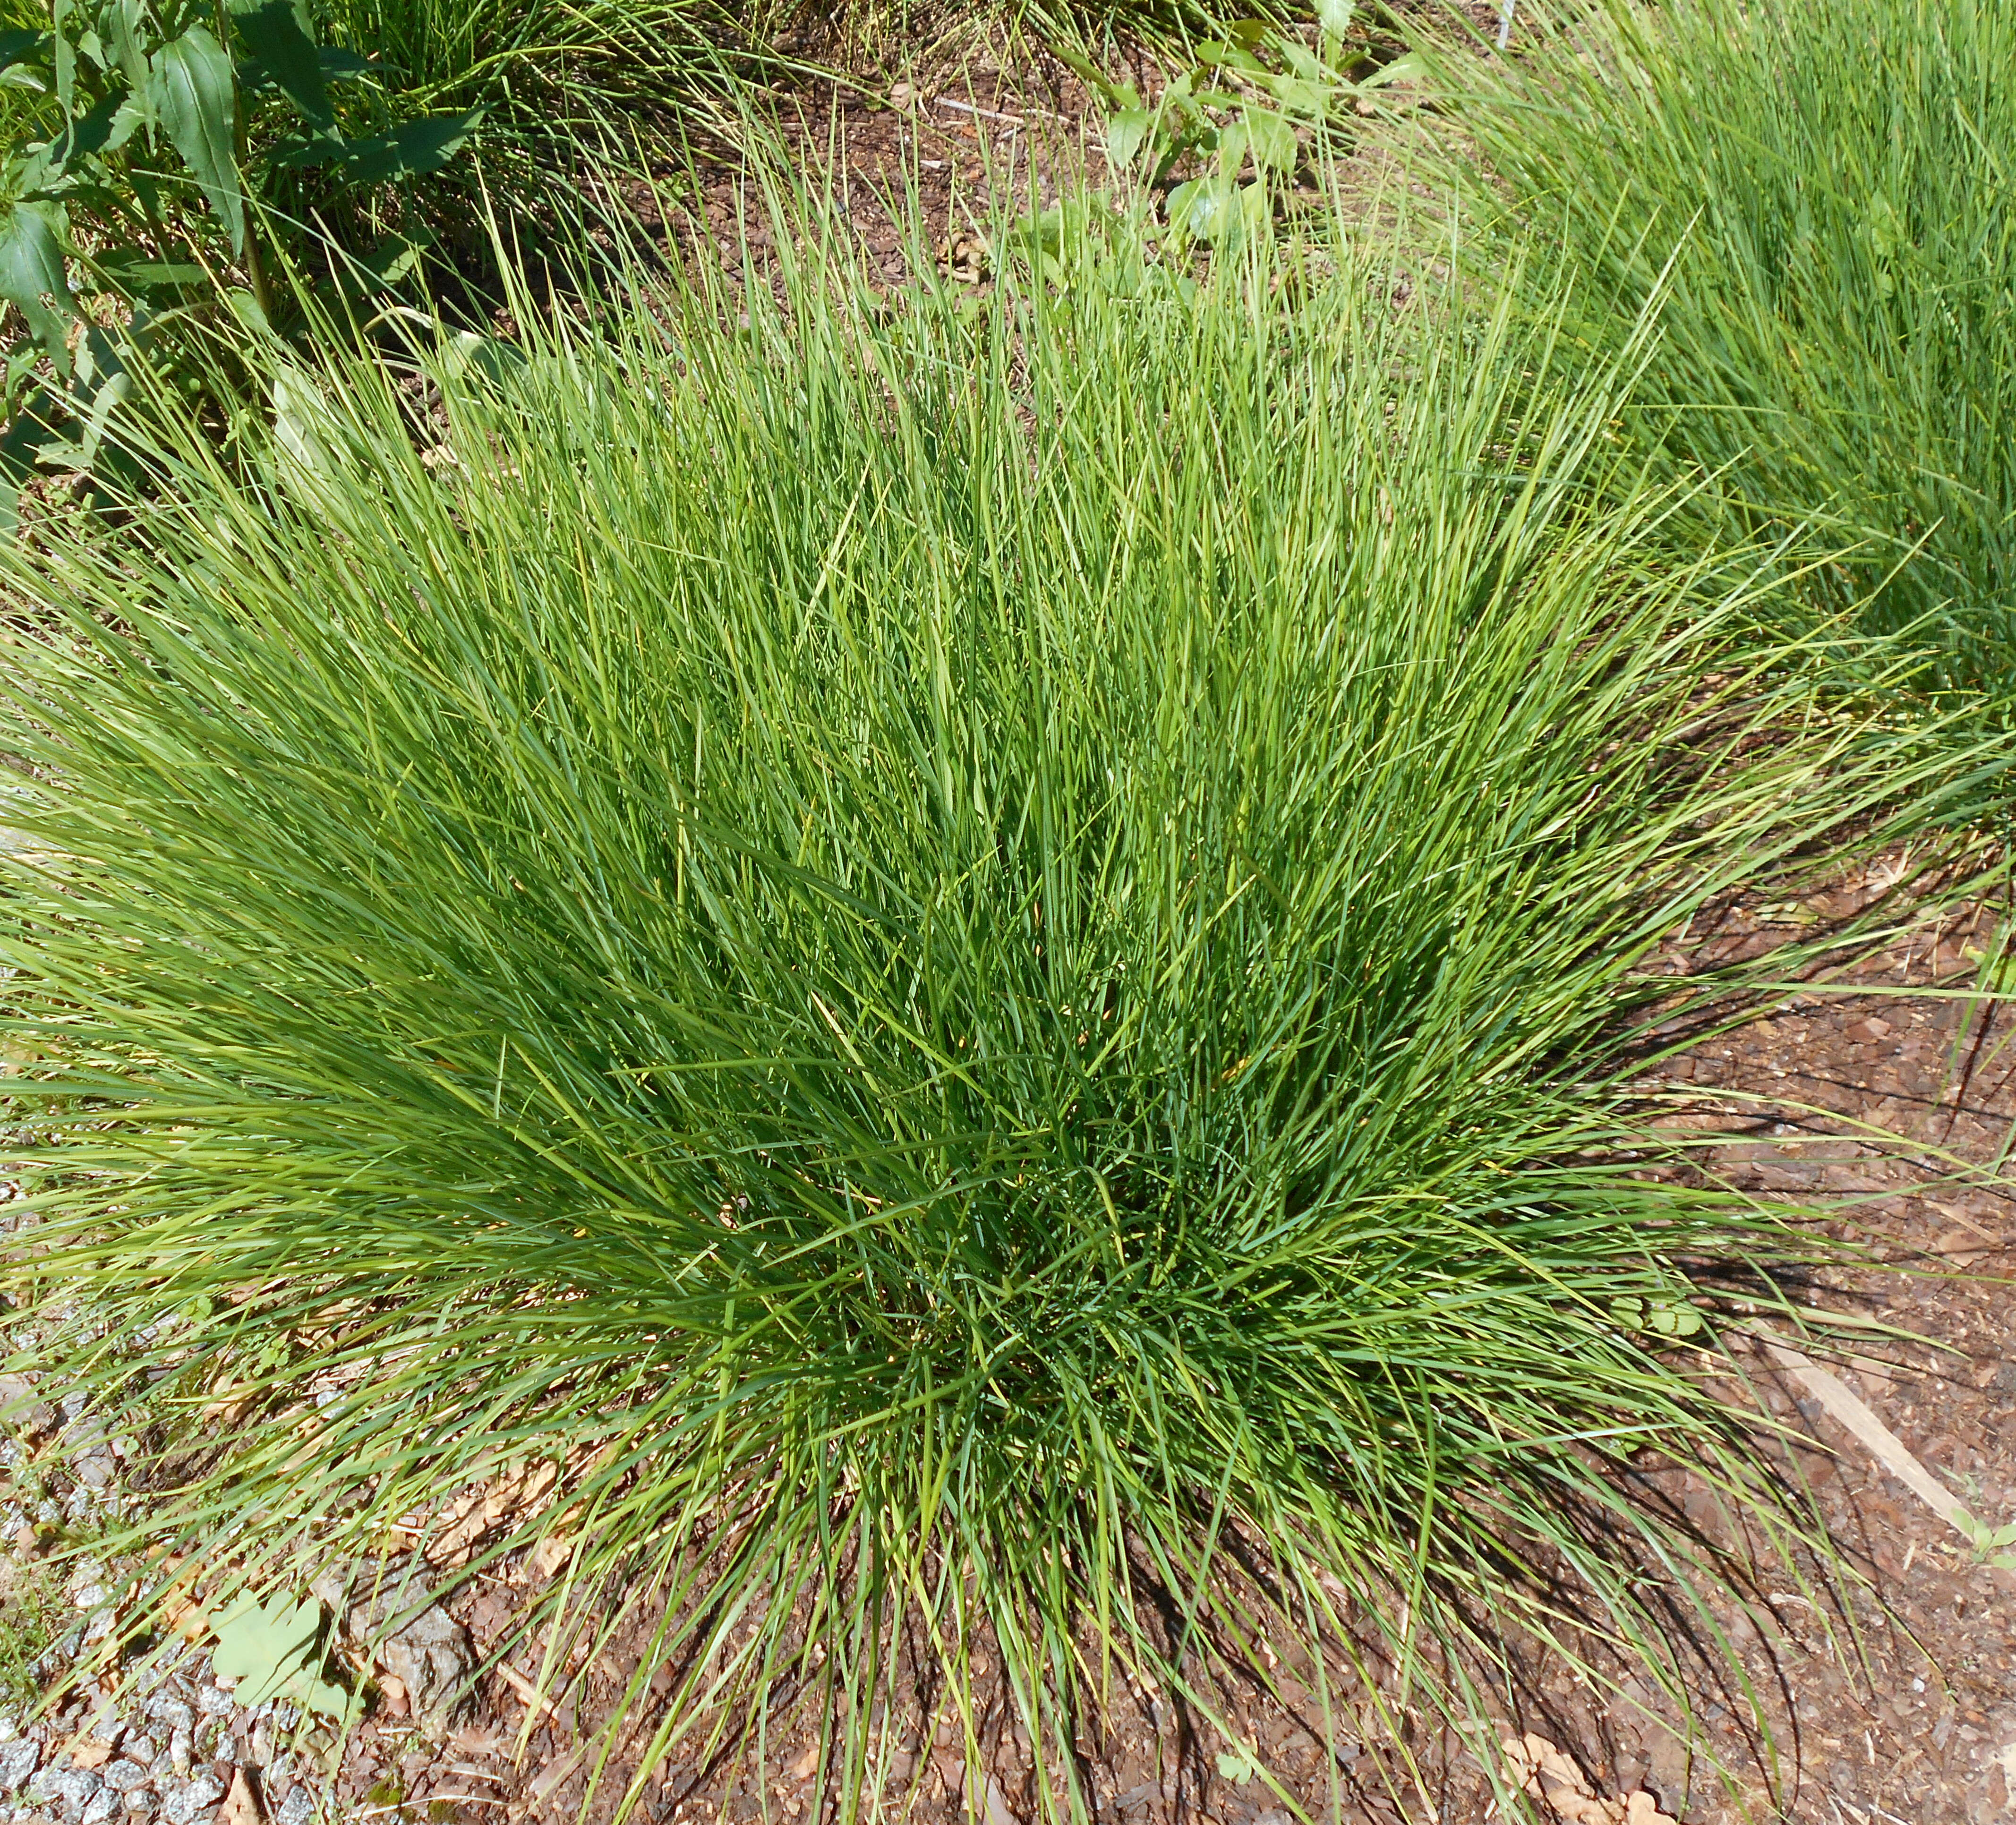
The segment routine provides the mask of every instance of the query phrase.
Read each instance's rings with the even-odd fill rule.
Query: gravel
[[[195,1825],[199,1816],[217,1807],[226,1791],[224,1784],[207,1773],[196,1775],[166,1796],[160,1810],[170,1825]]]

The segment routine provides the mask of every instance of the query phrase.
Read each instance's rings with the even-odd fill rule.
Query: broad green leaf
[[[1409,53],[1384,65],[1364,78],[1359,86],[1363,89],[1371,89],[1417,79],[1424,75],[1425,67],[1419,56]]]
[[[326,131],[334,125],[320,53],[304,15],[294,0],[232,0],[231,16],[237,36],[257,64],[260,72],[285,95],[302,118],[311,126]]]
[[[347,1719],[358,1708],[357,1698],[321,1676],[322,1607],[313,1597],[296,1604],[278,1594],[263,1603],[249,1596],[240,1598],[215,1618],[213,1665],[218,1676],[237,1681],[234,1694],[239,1703],[251,1708],[282,1697],[329,1715]]]
[[[284,454],[305,469],[325,477],[334,473],[337,466],[322,434],[332,421],[329,406],[319,388],[308,375],[284,364],[275,371],[271,387],[276,442]]]
[[[235,81],[230,60],[215,37],[201,26],[194,26],[157,52],[151,60],[148,92],[155,112],[214,211],[229,225],[234,248],[243,248],[245,215],[235,160]]]
[[[1107,133],[1107,149],[1110,160],[1118,167],[1125,167],[1133,164],[1155,120],[1153,113],[1142,108],[1129,108],[1114,115],[1109,123]]]
[[[106,0],[99,13],[99,32],[113,63],[124,76],[130,89],[137,95],[144,93],[147,80],[147,60],[144,38],[146,17],[143,0]]]
[[[1334,37],[1343,37],[1349,30],[1355,12],[1355,0],[1315,0],[1314,10],[1318,23],[1324,32]]]
[[[137,247],[127,246],[113,250],[91,259],[92,268],[105,283],[128,295],[183,287],[200,283],[205,276],[203,269],[194,263],[162,261],[158,256]]]
[[[1245,74],[1265,74],[1265,66],[1245,49],[1238,45],[1219,41],[1206,41],[1196,47],[1195,55],[1199,65],[1226,68]]]
[[[72,0],[52,0],[51,15],[54,75],[58,99],[67,114],[74,108],[75,50],[66,29],[73,9]]]
[[[1320,84],[1291,75],[1273,75],[1265,85],[1281,108],[1289,113],[1310,121],[1319,121],[1327,117],[1336,101],[1337,91],[1334,85]]]
[[[1285,119],[1268,110],[1248,107],[1243,117],[1247,146],[1256,167],[1283,172],[1293,170],[1301,150],[1293,128]]]
[[[0,227],[0,297],[16,307],[61,372],[68,372],[66,331],[77,313],[67,284],[64,264],[65,225],[59,206],[44,202],[25,201],[16,203]]]
[[[445,167],[472,137],[482,118],[481,109],[460,113],[427,116],[381,134],[347,143],[340,162],[350,180],[361,185],[393,182],[433,172]]]
[[[107,95],[85,114],[75,119],[67,131],[51,143],[45,160],[48,178],[59,176],[73,161],[117,150],[142,124],[145,110],[135,105],[131,96],[116,92]]]
[[[1226,178],[1215,175],[1186,182],[1172,189],[1165,206],[1169,225],[1173,231],[1196,239],[1214,239],[1229,207],[1233,185]]]
[[[524,371],[528,364],[524,351],[514,344],[465,330],[456,333],[449,347],[449,372],[457,374],[471,369],[494,382]]]

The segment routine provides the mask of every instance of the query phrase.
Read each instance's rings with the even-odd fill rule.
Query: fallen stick
[[[1933,1476],[1866,1403],[1836,1377],[1769,1333],[1759,1333],[1759,1340],[1773,1361],[1795,1377],[1821,1406],[1895,1477],[1957,1532],[1971,1541],[1978,1530],[1972,1516]]]
[[[496,1664],[495,1671],[529,1708],[537,1708],[549,1718],[558,1719],[558,1708],[535,1685],[506,1662],[500,1660]]]

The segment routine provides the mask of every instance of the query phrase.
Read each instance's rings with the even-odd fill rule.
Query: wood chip
[[[494,1670],[528,1708],[541,1711],[549,1718],[558,1718],[558,1708],[535,1685],[507,1663],[499,1661]]]
[[[94,1770],[104,1766],[115,1753],[111,1744],[87,1734],[79,1733],[67,1744],[68,1754],[74,1766],[81,1769]]]
[[[229,1787],[214,1817],[217,1825],[263,1825],[263,1814],[256,1791],[243,1768],[234,1768]]]

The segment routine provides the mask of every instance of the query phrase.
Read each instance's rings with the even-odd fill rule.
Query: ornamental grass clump
[[[972,1656],[992,1642],[1046,1809],[1086,1804],[1075,1744],[1112,1678],[1143,1673],[1202,1706],[1242,1640],[1298,1643],[1317,1704],[1344,1690],[1352,1639],[1389,1704],[1475,1705],[1502,1630],[1553,1630],[1569,1589],[1617,1648],[1672,1675],[1700,1552],[1624,1468],[1673,1453],[1785,1539],[1794,1526],[1741,1430],[1669,1348],[1723,1354],[1716,1294],[1799,1244],[1758,1208],[1651,1172],[1621,1074],[1647,952],[1715,893],[1785,870],[1900,774],[1810,714],[1795,670],[1768,668],[1740,572],[1649,571],[1665,501],[1604,440],[1625,374],[1563,369],[1552,344],[1455,299],[1413,303],[1341,242],[1300,256],[1252,247],[1199,289],[1098,238],[980,301],[918,293],[894,309],[794,269],[769,294],[613,307],[603,329],[530,328],[515,350],[448,341],[401,376],[331,344],[316,371],[269,350],[272,422],[249,413],[224,448],[158,408],[147,496],[114,528],[51,520],[5,556],[13,750],[7,988],[41,1228],[7,1265],[9,1296],[153,1466],[143,1530],[209,1603],[427,1537],[459,1490],[536,1490],[449,1578],[547,1543],[549,1675],[570,1668],[567,1629],[656,1629],[633,1695],[663,1666],[652,1755],[736,1742],[794,1703],[821,1722],[837,1805],[876,1807],[923,1654],[956,1742],[978,1758]]]
[[[2008,0],[1685,0],[1648,9],[1611,0],[1597,7],[1520,9],[1541,41],[1511,59],[1459,59],[1447,72],[1467,134],[1463,159],[1438,162],[1470,187],[1477,212],[1556,243],[1581,283],[1573,332],[1600,356],[1629,341],[1647,306],[1667,289],[1660,341],[1626,423],[1670,473],[1712,477],[1699,512],[1674,522],[1691,539],[1730,537],[1730,524],[1800,534],[1795,555],[1809,567],[1795,596],[1831,614],[1853,606],[1865,628],[1910,635],[1928,655],[1917,688],[1946,707],[1964,701],[2008,725],[2016,610],[2016,6]],[[1550,320],[1561,308],[1555,275],[1535,301]],[[1505,244],[1487,232],[1475,244],[1488,263]]]

